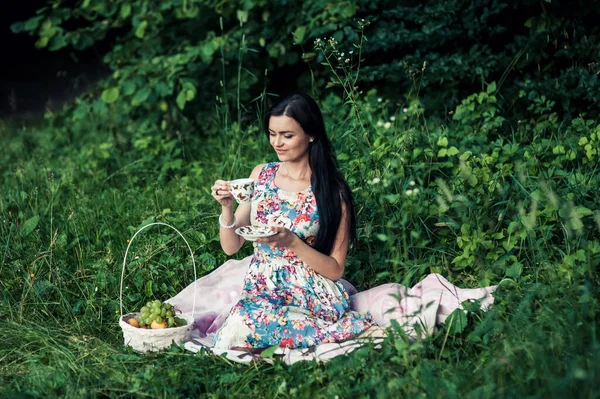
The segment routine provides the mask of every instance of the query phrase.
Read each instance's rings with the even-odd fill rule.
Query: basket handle
[[[194,257],[193,252],[188,242],[182,234],[174,227],[168,224],[160,222],[153,222],[142,227],[134,234],[129,243],[127,247],[123,261],[122,274],[121,273],[120,288],[119,296],[120,306],[120,310],[121,318],[123,315],[123,303],[122,299],[123,289],[123,283],[125,271],[127,256],[131,245],[138,234],[147,228],[154,225],[161,225],[166,226],[174,230],[184,241],[188,249],[189,249],[192,261],[194,274],[194,283],[197,279],[196,265]],[[194,315],[196,299],[196,285],[194,285],[194,295],[192,311],[192,316]]]

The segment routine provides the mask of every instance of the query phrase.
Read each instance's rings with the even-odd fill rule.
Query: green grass
[[[430,338],[410,344],[400,333],[390,336],[378,350],[370,346],[327,363],[267,364],[239,365],[210,354],[193,355],[175,347],[164,353],[140,355],[124,347],[117,321],[119,277],[127,241],[140,226],[157,219],[178,226],[191,243],[202,275],[227,259],[218,246],[217,211],[208,190],[216,177],[232,178],[247,175],[255,163],[272,158],[261,134],[251,128],[243,132],[229,131],[212,138],[153,136],[156,146],[142,150],[92,118],[87,130],[76,131],[58,122],[28,129],[3,126],[0,137],[0,295],[0,395],[8,397],[383,397],[514,398],[529,397],[599,397],[600,349],[598,334],[597,228],[593,214],[570,215],[569,203],[593,209],[594,200],[567,175],[548,180],[561,205],[552,211],[549,200],[540,199],[533,229],[509,224],[532,212],[531,193],[540,188],[544,166],[517,169],[524,150],[536,150],[535,143],[521,143],[522,151],[497,163],[514,165],[505,175],[493,175],[501,167],[472,165],[473,172],[486,185],[485,172],[501,181],[502,191],[479,192],[480,185],[464,183],[455,163],[443,158],[410,158],[414,148],[435,149],[436,135],[447,135],[458,147],[459,129],[431,132],[413,121],[396,122],[391,130],[376,129],[376,120],[385,116],[381,108],[368,114],[374,130],[371,148],[357,147],[360,139],[343,135],[354,126],[351,119],[337,125],[332,132],[345,175],[356,190],[360,243],[349,258],[348,278],[361,289],[392,281],[414,283],[430,271],[443,272],[452,282],[469,287],[505,280],[496,294],[496,305],[487,313],[469,312],[466,327],[443,326]],[[186,248],[170,231],[150,230],[134,244],[126,275],[125,308],[131,310],[150,298],[169,298],[193,280]],[[582,174],[593,192],[594,168],[579,158],[562,167]],[[461,153],[479,145],[480,154],[494,153],[495,142],[490,138],[485,146],[467,142],[460,145]],[[423,189],[419,197],[400,197],[412,179]],[[440,180],[445,181],[454,198],[446,196]],[[329,118],[334,118],[333,108],[327,108]],[[248,246],[238,256],[249,254]],[[576,199],[567,195],[578,190]],[[405,155],[409,161],[397,163]]]

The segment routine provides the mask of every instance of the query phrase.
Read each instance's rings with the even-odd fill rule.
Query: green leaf
[[[465,151],[459,158],[460,160],[465,161],[469,159],[471,157],[472,153],[471,151]]]
[[[306,35],[307,27],[305,26],[298,26],[294,32],[293,35],[295,45],[296,44],[302,44]]]
[[[135,82],[127,80],[121,85],[123,95],[128,96],[132,95],[135,92],[136,86]]]
[[[522,273],[523,267],[522,263],[516,261],[513,265],[506,269],[505,274],[505,276],[511,278],[515,278],[520,277]]]
[[[274,345],[270,347],[261,352],[261,358],[272,358],[279,347],[279,345]]]
[[[583,206],[577,206],[575,210],[576,214],[580,217],[583,217],[588,216],[593,214],[593,211]]]
[[[130,4],[123,4],[121,7],[120,14],[121,18],[125,19],[131,14],[132,8]]]
[[[28,19],[24,24],[24,29],[25,31],[29,31],[36,30],[38,27],[43,18],[43,16],[38,16]]]
[[[344,19],[348,19],[354,16],[358,10],[359,6],[355,4],[352,3],[354,2],[344,2],[346,3],[342,3],[342,5],[340,9],[340,13],[341,15]]]
[[[26,237],[27,236],[37,227],[39,221],[39,217],[40,216],[36,215],[24,222],[20,229],[19,235],[22,237]]]
[[[143,38],[145,35],[146,29],[148,24],[147,21],[143,20],[138,26],[135,32],[135,36],[139,38]]]
[[[444,323],[448,325],[449,330],[452,335],[460,334],[467,326],[468,322],[467,317],[463,309],[456,309],[449,315],[447,321]]]
[[[113,103],[118,99],[120,93],[118,87],[110,87],[112,88],[105,89],[102,93],[102,100],[106,103],[108,104]]]
[[[317,55],[317,54],[313,52],[309,52],[307,53],[303,53],[301,59],[305,62],[309,62],[315,59]]]
[[[456,147],[452,146],[449,149],[448,147],[447,154],[449,156],[453,156],[458,154],[459,152],[459,151]]]
[[[147,99],[151,93],[151,89],[148,87],[144,87],[136,93],[131,102],[133,106],[138,106],[147,100]]]
[[[388,240],[388,236],[384,234],[379,233],[377,234],[376,235],[376,236],[379,240],[384,242]]]
[[[242,24],[247,22],[248,20],[249,13],[248,11],[240,10],[236,10],[236,14],[237,18]]]
[[[23,32],[25,26],[23,22],[17,22],[12,24],[11,24],[10,28],[13,34],[14,33],[19,33]]]
[[[448,138],[444,136],[445,137],[440,137],[437,142],[437,145],[441,147],[447,147],[448,145]]]
[[[530,196],[531,198],[541,202],[541,201],[545,201],[546,197],[546,195],[539,189],[537,189],[530,193]]]
[[[186,100],[187,102],[186,90],[181,90],[178,95],[176,99],[176,103],[178,107],[182,110],[185,108]]]

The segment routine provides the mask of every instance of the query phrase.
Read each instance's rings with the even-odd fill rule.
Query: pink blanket
[[[422,338],[431,335],[436,324],[443,323],[453,311],[461,307],[463,301],[478,300],[484,310],[492,305],[495,286],[473,289],[462,289],[453,285],[440,275],[430,274],[411,289],[398,284],[385,284],[359,293],[348,281],[341,280],[351,297],[351,309],[361,312],[370,312],[375,322],[381,327],[389,327],[392,320],[396,320],[410,337],[416,338],[419,331]],[[213,350],[212,345],[214,335],[222,325],[230,310],[238,300],[245,274],[251,259],[250,256],[241,260],[229,260],[214,271],[192,283],[177,295],[168,301],[184,313],[192,314],[195,292],[195,306],[193,313],[195,324],[190,341],[185,344],[186,349],[196,352],[202,348],[226,355],[229,359],[240,362],[250,362],[255,357],[245,352],[230,350]],[[337,355],[344,354],[361,346],[362,342],[352,340],[341,343],[320,344],[316,348],[302,349],[279,348],[275,354],[287,363],[293,363],[300,360],[326,360]]]

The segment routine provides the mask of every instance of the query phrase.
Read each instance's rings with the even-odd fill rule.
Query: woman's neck
[[[310,167],[307,159],[302,161],[290,162],[286,161],[282,162],[283,166],[282,170],[285,176],[295,181],[310,181],[311,173]]]

